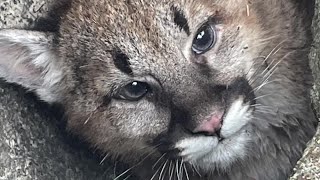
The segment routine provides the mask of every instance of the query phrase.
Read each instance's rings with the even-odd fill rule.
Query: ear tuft
[[[6,79],[6,81],[19,84],[30,90],[34,91],[39,95],[41,99],[50,102],[58,101],[57,86],[63,77],[63,71],[57,55],[54,50],[53,45],[53,39],[54,35],[40,32],[20,30],[0,30],[0,78]]]

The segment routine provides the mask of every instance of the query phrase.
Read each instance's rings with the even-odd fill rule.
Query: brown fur
[[[269,93],[271,96],[256,100],[256,104],[261,104],[272,108],[269,113],[252,110],[252,119],[245,125],[243,133],[238,133],[237,138],[249,139],[243,150],[241,141],[233,137],[223,142],[227,152],[229,145],[241,149],[237,152],[230,150],[230,159],[214,162],[210,165],[199,165],[201,172],[209,179],[282,179],[288,176],[295,163],[300,156],[305,145],[314,132],[315,119],[310,108],[309,92],[312,80],[307,57],[311,42],[310,23],[311,15],[307,14],[303,2],[297,3],[293,1],[283,0],[256,0],[252,1],[238,0],[150,0],[146,1],[122,0],[73,0],[68,12],[62,16],[59,31],[55,36],[56,42],[51,50],[58,56],[54,65],[63,72],[62,80],[54,86],[54,93],[59,94],[57,101],[65,106],[70,130],[83,137],[95,147],[114,156],[120,155],[125,161],[135,164],[149,154],[153,154],[139,164],[154,164],[157,159],[162,156],[162,151],[156,151],[158,147],[153,144],[159,136],[165,134],[175,143],[195,136],[179,130],[176,126],[192,130],[215,109],[228,106],[239,97],[248,96],[251,92],[246,92],[235,83],[242,77],[249,82],[255,79],[250,85],[253,90],[259,87],[265,78],[261,77],[263,69],[272,72],[274,66],[278,68],[268,80],[273,82],[263,86],[259,92],[255,92],[254,97],[261,97]],[[213,17],[219,40],[213,48],[199,57],[191,53],[191,44],[201,25]],[[148,82],[153,88],[153,94],[135,102],[114,99],[116,91],[133,80]],[[115,66],[112,53],[116,47],[129,57],[132,74],[125,74]],[[174,23],[173,7],[181,11],[187,19],[190,34],[186,33]],[[226,86],[227,102],[222,102],[217,87]],[[177,121],[173,118],[177,109],[182,116]],[[199,66],[198,62],[205,62],[205,67]],[[195,173],[190,178],[199,178]],[[239,87],[229,91],[228,87]]]

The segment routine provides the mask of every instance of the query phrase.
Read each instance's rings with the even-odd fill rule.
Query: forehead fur
[[[191,61],[187,54],[183,52],[183,48],[190,50],[192,40],[201,25],[212,17],[225,26],[224,38],[222,38],[221,46],[220,61],[216,65],[227,67],[226,72],[233,72],[235,67],[224,65],[222,60],[233,56],[232,52],[241,53],[243,46],[250,45],[245,43],[250,42],[253,47],[260,40],[270,38],[276,35],[281,37],[268,46],[274,46],[288,36],[287,31],[283,30],[288,17],[284,13],[290,14],[295,9],[284,1],[271,0],[267,1],[221,0],[181,0],[177,1],[167,0],[143,0],[139,1],[127,0],[94,0],[90,1],[74,0],[70,10],[62,20],[59,46],[60,54],[69,65],[73,74],[73,82],[78,83],[77,87],[86,86],[80,91],[96,89],[109,89],[113,86],[115,81],[128,78],[128,76],[120,72],[114,65],[112,58],[112,51],[116,48],[127,55],[135,76],[154,75],[162,81],[175,82],[192,75],[195,71]],[[191,34],[189,35],[181,30],[174,22],[173,7],[180,10],[187,20]],[[288,5],[288,9],[272,8],[284,4]],[[238,43],[238,49],[228,49]],[[236,32],[238,27],[242,27],[241,33]],[[252,48],[248,51],[258,51],[258,48]],[[216,54],[212,52],[210,56],[215,59]],[[220,73],[221,77],[226,77],[224,73]],[[263,9],[269,5],[268,11]],[[237,63],[241,63],[238,58]]]
[[[224,23],[231,22],[230,16],[240,17],[244,17],[247,11],[247,3],[239,0],[218,1],[199,0],[201,1],[183,0],[178,1],[166,0],[136,1],[125,0],[121,1],[114,0],[112,1],[105,1],[97,0],[89,1],[75,0],[69,13],[63,18],[62,27],[60,31],[62,37],[62,49],[69,49],[70,44],[74,47],[79,47],[79,44],[87,42],[86,46],[90,48],[89,42],[96,44],[93,46],[101,45],[105,51],[112,49],[112,46],[117,46],[121,49],[126,49],[128,54],[139,54],[144,56],[152,54],[157,57],[157,51],[162,50],[175,52],[179,51],[173,44],[178,45],[185,42],[186,34],[181,33],[180,29],[174,22],[173,12],[172,7],[178,8],[185,17],[190,28],[192,35],[194,35],[201,24],[205,22],[211,17],[217,18],[218,20],[223,19]],[[239,19],[231,19],[235,22],[239,22]],[[101,50],[101,47],[97,48],[91,47],[97,50]],[[243,14],[240,16],[234,16],[239,13]],[[67,53],[62,50],[62,54]],[[134,47],[127,48],[132,45]],[[234,7],[237,3],[237,8]],[[66,41],[65,47],[63,46]]]

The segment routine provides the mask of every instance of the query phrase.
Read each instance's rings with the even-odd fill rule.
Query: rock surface
[[[25,91],[18,87],[5,84],[0,82],[0,126],[3,130],[0,133],[0,180],[19,179],[23,180],[40,179],[72,179],[79,180],[114,179],[112,163],[104,166],[99,166],[97,158],[92,158],[92,154],[86,152],[85,148],[68,146],[63,136],[64,132],[58,128],[58,121],[46,105],[37,103],[32,95],[25,94]],[[1,0],[0,5],[0,28],[33,28],[34,24],[39,18],[46,15],[47,6],[55,0]],[[320,179],[320,128],[318,128],[318,132],[305,151],[304,155],[298,163],[295,169],[295,173],[289,180],[307,180]],[[314,46],[310,55],[311,63],[316,81],[314,89],[313,97],[316,110],[320,113],[320,60],[320,0],[318,0],[316,13],[313,27],[315,38]]]
[[[310,142],[301,159],[297,164],[295,169],[295,173],[290,180],[316,180],[320,179],[320,125],[316,134],[312,141]],[[314,44],[311,50],[310,57],[310,62],[313,72],[315,80],[315,83],[312,95],[313,103],[314,101],[314,106],[317,112],[319,118],[320,112],[320,55],[320,0],[316,0],[316,10],[314,19],[313,24]]]

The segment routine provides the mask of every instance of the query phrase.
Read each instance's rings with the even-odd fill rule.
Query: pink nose
[[[197,133],[205,133],[211,135],[215,134],[220,128],[221,130],[222,123],[222,119],[223,113],[214,113],[209,119],[205,120],[199,124],[197,128],[192,132]]]

